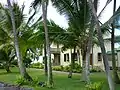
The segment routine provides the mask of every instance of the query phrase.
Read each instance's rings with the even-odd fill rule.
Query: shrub
[[[52,69],[56,71],[63,71],[63,66],[53,66]]]
[[[90,72],[102,72],[103,71],[100,67],[96,66],[94,66],[91,70],[90,68]]]
[[[26,80],[21,76],[18,76],[16,81],[15,82],[18,86],[19,84],[19,86],[28,84]]]
[[[97,72],[97,70],[95,69],[91,69],[90,72]]]
[[[31,68],[35,68],[42,69],[44,68],[44,65],[41,63],[34,63],[30,65]]]
[[[69,72],[70,70],[70,66],[72,65],[68,65],[66,66],[53,66],[52,69],[56,71],[62,71]],[[73,71],[73,73],[81,73],[82,71],[82,69],[79,64],[75,63]]]
[[[2,65],[0,65],[0,69],[4,69],[4,66]]]
[[[87,84],[86,86],[87,90],[102,90],[103,84],[103,82],[95,82],[92,84]]]
[[[74,69],[79,70],[83,68],[79,65],[79,64],[75,63],[74,65]]]
[[[69,72],[70,68],[70,66],[64,66],[63,69],[63,71],[68,72]]]

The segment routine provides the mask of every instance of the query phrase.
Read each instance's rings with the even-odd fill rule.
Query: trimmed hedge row
[[[30,69],[31,68],[43,69],[44,67],[45,66],[41,63],[34,63],[30,65]]]
[[[69,72],[70,70],[70,65],[66,66],[61,66],[63,65],[59,66],[52,66],[52,70],[59,71]],[[79,65],[75,63],[74,65],[73,72],[74,73],[81,73],[82,71],[82,67]],[[34,63],[30,65],[31,68],[44,69],[44,65],[41,63]],[[93,67],[91,70],[90,68],[90,72],[101,72],[102,71],[99,67],[95,66],[97,67]]]

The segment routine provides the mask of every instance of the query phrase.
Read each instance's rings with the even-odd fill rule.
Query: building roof
[[[120,52],[120,46],[119,48],[115,48],[115,54],[117,54],[117,52]],[[111,51],[107,51],[107,54],[112,54],[112,52]]]
[[[115,43],[116,43],[120,42],[120,34],[119,36],[115,36]],[[106,40],[111,40],[111,38],[105,38],[107,39],[103,39]]]

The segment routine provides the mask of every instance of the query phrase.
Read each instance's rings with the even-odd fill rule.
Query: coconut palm
[[[103,39],[102,35],[101,30],[98,19],[94,6],[92,2],[92,0],[89,0],[88,2],[89,4],[90,9],[91,8],[93,15],[96,25],[97,32],[98,34],[98,38],[100,45],[103,57],[103,58],[105,69],[107,76],[110,89],[111,90],[115,90],[114,87],[114,86],[110,72],[109,64],[108,63],[108,59],[104,45]],[[110,0],[106,1],[108,2]]]
[[[114,82],[116,83],[120,83],[120,80],[118,75],[117,72],[116,63],[115,56],[114,52],[115,54],[114,48],[115,50],[114,46],[115,40],[114,41],[115,37],[114,33],[115,29],[114,31],[115,21],[113,21],[113,23],[111,25],[112,29],[111,36],[111,44],[112,58],[112,64],[113,70]],[[114,0],[113,11],[113,15],[115,13],[116,9],[116,0]]]
[[[88,40],[89,34],[88,36],[89,31],[88,30],[90,29],[88,29],[90,25],[90,18],[91,18],[87,2],[86,0],[74,1],[76,0],[51,0],[53,1],[53,5],[57,8],[58,12],[60,12],[60,14],[64,14],[67,18],[70,24],[71,27],[72,25],[72,28],[75,28],[71,31],[74,32],[76,36],[78,41],[78,45],[82,52],[83,62],[83,72],[87,69],[84,68],[88,65],[84,65],[86,64],[85,55],[86,57],[87,46]],[[83,75],[81,75],[87,77],[87,74],[86,73],[83,73]],[[82,80],[84,81],[88,81],[90,80],[84,79]]]
[[[41,5],[42,9],[42,16],[44,25],[45,35],[46,46],[47,54],[47,64],[48,75],[47,78],[48,76],[47,80],[48,78],[47,83],[48,87],[52,87],[53,85],[52,71],[51,62],[51,57],[50,48],[49,37],[48,33],[47,20],[47,12],[48,0],[35,0],[33,3],[33,7],[35,10],[37,6],[40,7]]]
[[[19,47],[18,34],[17,36],[18,32],[17,29],[18,29],[20,25],[21,24],[17,23],[16,22],[15,14],[14,14],[16,9],[20,9],[18,8],[14,8],[13,10],[10,0],[7,0],[8,5],[8,9],[9,9],[8,13],[10,13],[9,18],[11,21],[10,22],[12,23],[10,23],[12,27],[11,26],[11,30],[13,30],[14,41],[15,47],[16,52],[18,60],[18,64],[20,71],[21,75],[26,79],[32,81],[32,79],[28,74],[26,71],[24,64],[22,60],[21,52],[20,51],[20,47],[19,49],[20,45]],[[17,12],[16,14],[18,14],[18,16],[22,14]],[[16,21],[19,22],[21,23],[21,21]],[[22,18],[21,16],[20,18]]]

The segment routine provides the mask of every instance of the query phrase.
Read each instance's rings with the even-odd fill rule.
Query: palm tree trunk
[[[69,71],[68,78],[72,78],[73,67],[73,63],[72,54],[72,48],[71,50],[71,59],[70,70]]]
[[[47,56],[46,49],[46,43],[44,43],[44,60],[45,68],[44,66],[45,72],[45,76],[47,76],[47,58],[46,54]]]
[[[77,51],[77,59],[80,66],[81,66],[80,54],[80,52],[78,48]]]
[[[18,60],[18,64],[20,71],[21,75],[27,80],[32,81],[32,79],[28,74],[26,71],[25,67],[23,63],[22,58],[19,47],[17,34],[16,31],[15,20],[12,8],[10,1],[11,0],[7,0],[8,6],[10,11],[12,24],[14,37],[14,42],[17,56]]]
[[[51,60],[51,54],[50,49],[49,38],[48,33],[47,20],[47,8],[46,1],[44,0],[42,0],[42,9],[43,15],[42,13],[44,27],[45,31],[45,38],[46,42],[47,56],[47,64],[48,72],[47,85],[48,87],[52,87],[53,85],[53,80],[52,73]]]
[[[106,73],[107,77],[110,90],[115,90],[114,84],[112,78],[110,71],[110,68],[108,63],[108,59],[105,48],[104,44],[103,40],[104,42],[102,35],[101,30],[97,16],[94,6],[92,2],[92,0],[90,0],[88,1],[89,5],[90,9],[91,8],[93,15],[96,25],[97,32],[98,36],[98,38],[100,45],[103,57],[103,60]]]
[[[84,50],[81,50],[82,56],[82,73],[81,78],[82,76],[81,81],[85,82],[83,81],[86,81],[85,74],[85,70],[86,68],[85,67],[86,63],[85,65],[86,61],[85,62],[86,59],[86,45],[84,49],[82,48]]]
[[[114,28],[113,24],[111,24],[112,28],[111,39],[111,44],[112,58],[112,65],[113,75],[114,81],[116,84],[120,83],[120,80],[117,72],[116,63],[115,55],[114,46]]]
[[[93,35],[94,23],[91,22],[91,25],[89,31],[89,37],[87,45],[87,50],[85,56],[85,68],[83,72],[83,79],[82,80],[89,84],[90,82],[89,75],[90,71],[89,73],[90,68],[89,70],[90,57],[90,53],[92,46],[92,39]],[[92,17],[92,19],[93,19],[93,18]]]
[[[75,56],[76,46],[74,46],[73,58],[73,70],[75,67]]]
[[[117,72],[116,63],[115,56],[114,45],[115,41],[114,38],[115,40],[114,30],[115,32],[114,27],[114,20],[112,25],[111,23],[112,30],[111,37],[111,44],[112,58],[112,66],[113,70],[112,68],[113,72],[114,81],[116,84],[120,83],[120,80]],[[116,0],[114,0],[113,13],[114,15],[116,8]]]
[[[86,56],[85,63],[85,70],[84,77],[84,81],[89,84],[90,83],[89,74],[89,64],[90,56],[91,44],[92,41],[90,39],[88,42],[87,48],[88,46],[86,54],[85,58]]]

